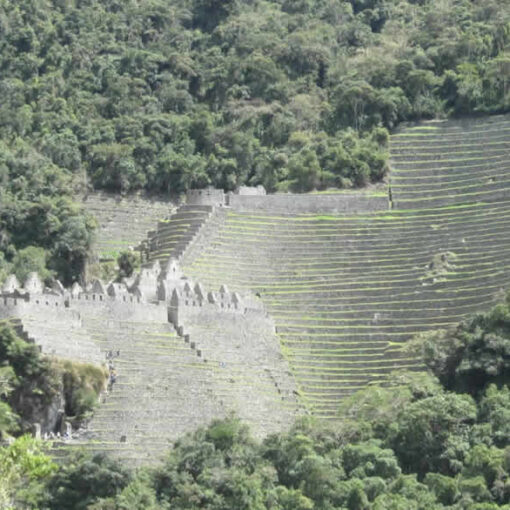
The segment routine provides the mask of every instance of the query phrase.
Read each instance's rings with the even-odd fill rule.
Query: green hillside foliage
[[[54,474],[50,468],[41,481],[37,478],[28,494],[13,482],[10,487],[11,499],[31,497],[32,508],[54,510],[197,510],[203,508],[214,510],[479,510],[510,509],[510,373],[506,367],[510,342],[510,332],[507,327],[510,310],[510,298],[486,314],[476,316],[447,333],[438,333],[417,339],[413,348],[422,351],[432,372],[396,372],[388,385],[368,387],[345,400],[338,410],[338,418],[326,424],[302,417],[288,432],[270,436],[260,443],[254,440],[245,426],[235,418],[215,422],[183,437],[172,448],[163,464],[148,471],[129,473],[126,468],[102,456],[73,455]],[[444,335],[456,337],[455,349],[445,350]],[[3,447],[0,457],[8,455]],[[466,376],[460,385],[457,378]],[[478,378],[480,366],[484,376]],[[445,373],[458,375],[445,378]],[[20,503],[14,508],[27,508]]]
[[[105,370],[92,365],[43,357],[35,344],[26,341],[18,335],[13,327],[8,324],[0,324],[0,438],[21,432],[30,432],[34,422],[40,422],[45,415],[44,410],[56,402],[58,406],[63,403],[66,415],[78,425],[96,405],[99,393],[104,389],[107,374]]]
[[[45,445],[39,440],[34,439],[29,436],[21,436],[8,446],[0,446],[0,508],[7,510],[35,510],[39,508],[39,501],[46,499],[46,485],[48,481],[57,470],[57,466],[45,452]]]
[[[425,334],[412,341],[408,347],[410,351],[417,350],[429,368],[440,380],[447,389],[477,395],[484,391],[489,383],[496,384],[499,388],[510,383],[510,294],[508,294],[505,301],[493,308],[490,312],[478,314],[469,320],[461,323],[455,329],[439,331]]]
[[[282,182],[300,189],[354,183],[361,184],[380,178],[383,153],[368,134],[378,126],[393,128],[399,121],[456,113],[505,111],[509,105],[510,57],[508,52],[510,12],[508,4],[496,1],[382,0],[175,0],[169,1],[25,0],[15,3],[5,0],[0,3],[1,92],[0,133],[5,145],[1,176],[8,179],[21,154],[24,185],[35,173],[48,192],[85,173],[96,187],[124,191],[140,188],[161,191],[179,191],[208,183],[229,189],[241,183],[265,184],[272,191]],[[299,179],[302,164],[312,174],[306,179]]]
[[[0,5],[0,247],[0,279],[9,269],[19,250],[33,246],[44,248],[45,267],[68,283],[79,276],[90,241],[92,224],[72,203],[73,191],[86,185],[123,192],[142,188],[159,192],[176,192],[209,184],[229,190],[242,183],[263,184],[270,191],[359,186],[380,180],[386,171],[386,130],[403,120],[480,112],[504,112],[509,106],[510,62],[510,6],[497,0],[125,0],[1,0]]]

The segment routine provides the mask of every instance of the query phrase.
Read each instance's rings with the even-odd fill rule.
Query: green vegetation
[[[0,92],[0,279],[11,269],[22,275],[28,266],[44,266],[47,276],[57,275],[67,283],[80,276],[94,224],[72,202],[74,191],[88,185],[123,192],[142,188],[160,192],[178,192],[207,183],[230,190],[241,183],[262,184],[269,190],[306,190],[363,185],[380,180],[386,171],[388,129],[405,120],[460,114],[505,112],[509,105],[509,6],[496,0],[483,1],[395,0],[179,0],[109,1],[87,0],[73,2],[24,0],[16,3],[0,1]],[[416,129],[416,136],[435,129]]]
[[[48,418],[46,409],[56,402],[59,407],[62,402],[67,417],[78,425],[96,405],[99,393],[103,390],[107,375],[105,370],[91,365],[42,357],[36,345],[21,338],[11,324],[3,322],[0,327],[0,438],[14,433],[31,431],[32,424],[37,422],[45,426],[51,426],[51,423],[44,423]]]
[[[0,0],[0,282],[11,271],[21,279],[35,269],[47,280],[57,276],[67,284],[81,276],[95,224],[73,201],[76,192],[91,187],[123,192],[141,189],[172,194],[209,184],[231,190],[240,184],[263,185],[269,190],[319,191],[331,186],[346,189],[382,180],[387,169],[388,131],[402,121],[481,113],[506,113],[510,99],[510,8],[507,1],[482,0],[79,0]],[[0,448],[0,506],[4,508],[280,510],[488,509],[510,508],[510,391],[508,385],[510,318],[509,301],[452,329],[418,337],[408,354],[397,341],[411,331],[448,324],[463,314],[475,294],[485,306],[506,281],[486,250],[487,238],[506,243],[506,208],[494,204],[454,207],[448,196],[454,191],[457,200],[483,200],[501,189],[504,169],[497,164],[505,156],[504,131],[483,126],[470,132],[486,152],[462,144],[445,159],[443,155],[457,135],[444,140],[440,125],[420,126],[391,140],[400,167],[393,193],[405,207],[414,208],[418,197],[431,208],[438,195],[445,200],[442,210],[397,211],[371,218],[321,217],[294,220],[304,234],[309,225],[317,233],[303,258],[302,248],[290,241],[281,283],[264,266],[245,261],[255,279],[265,273],[267,301],[280,314],[281,338],[315,411],[326,415],[337,409],[339,397],[371,381],[384,380],[393,363],[419,369],[414,353],[420,352],[433,374],[399,373],[384,387],[373,385],[346,399],[329,425],[300,420],[291,431],[257,443],[236,419],[216,422],[181,439],[158,469],[130,476],[123,467],[104,457],[75,456],[57,470],[38,442],[24,436]],[[66,413],[80,422],[92,410],[106,375],[94,367],[44,358],[11,324],[0,325],[0,434],[3,439],[27,431],[55,398],[65,402]],[[410,246],[428,242],[427,231],[458,225],[473,249],[445,254],[440,240],[417,262]],[[267,226],[281,223],[278,218],[237,216],[214,247],[233,242],[248,227],[268,238]],[[323,281],[318,290],[331,293],[326,304],[303,311],[294,306],[330,273],[325,260],[346,283],[348,294]],[[402,284],[413,279],[424,284],[455,282],[453,290],[418,296],[411,287],[395,292],[388,281]],[[435,310],[455,301],[454,318],[436,310],[430,321],[413,323],[412,309]],[[375,304],[402,314],[393,329],[366,309]],[[231,265],[228,256],[196,263],[206,274]],[[332,240],[342,226],[360,242],[346,253],[342,239]],[[130,274],[137,261],[118,251],[121,276]],[[390,247],[382,237],[400,229],[400,242]],[[315,248],[328,244],[336,251],[322,260]],[[368,250],[362,243],[378,232],[382,241]],[[357,280],[355,265],[368,264],[365,281]],[[406,229],[404,216],[415,219],[413,240]],[[442,182],[426,181],[439,170],[450,176]],[[326,315],[338,324],[312,326]],[[379,363],[373,354],[384,349],[388,357]],[[338,311],[347,302],[357,316]],[[373,337],[360,344],[369,323]],[[357,320],[350,333],[338,333]],[[477,278],[485,278],[481,293]]]
[[[140,258],[138,253],[133,251],[122,251],[117,258],[117,265],[119,269],[118,274],[118,281],[122,280],[122,278],[127,277],[131,277],[135,270],[139,269],[140,265]]]
[[[121,465],[103,456],[72,455],[57,470],[32,439],[22,438],[11,446],[0,448],[0,471],[8,469],[9,476],[0,477],[0,497],[14,508],[57,510],[193,510],[203,508],[214,510],[491,510],[510,508],[510,374],[507,367],[510,347],[510,295],[488,313],[479,314],[450,330],[430,333],[416,338],[408,349],[422,354],[430,372],[395,372],[388,385],[367,387],[343,401],[337,411],[337,419],[326,424],[309,418],[299,419],[289,432],[270,436],[260,443],[252,439],[247,428],[235,418],[215,422],[181,438],[169,453],[164,463],[152,469],[130,473]]]
[[[50,457],[44,453],[44,443],[28,436],[21,436],[8,446],[0,446],[0,508],[7,510],[21,509],[26,510],[33,510],[38,508],[41,500],[45,499],[47,482],[51,475],[57,471],[57,465],[53,463]]]
[[[299,189],[357,184],[379,179],[384,171],[384,154],[376,148],[385,143],[387,135],[379,127],[393,128],[401,120],[434,117],[450,113],[499,112],[508,108],[508,68],[509,8],[497,2],[452,2],[395,0],[219,1],[192,0],[125,2],[89,0],[75,4],[48,1],[34,4],[28,0],[11,7],[7,2],[0,6],[6,28],[2,41],[2,89],[1,128],[9,153],[21,152],[29,162],[34,159],[63,181],[80,182],[85,174],[96,187],[125,191],[140,188],[162,191],[180,191],[209,182],[229,189],[241,183],[262,183],[270,189],[292,185]]]

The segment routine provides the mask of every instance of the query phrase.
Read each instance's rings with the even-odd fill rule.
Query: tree
[[[439,378],[446,388],[457,391],[465,391],[475,395],[481,393],[489,383],[494,383],[499,385],[508,383],[510,356],[510,296],[487,313],[477,315],[453,329],[446,331],[440,331],[423,335],[414,340],[409,349],[422,355],[427,365]]]
[[[477,411],[474,401],[469,396],[446,393],[419,400],[407,406],[397,419],[397,431],[391,442],[394,450],[406,471],[413,471],[422,476],[429,471],[439,472],[445,474],[453,474],[459,472],[466,454],[469,449],[468,435],[469,427],[475,422]]]
[[[129,483],[130,475],[120,464],[103,455],[95,455],[91,457],[82,453],[78,453],[61,467],[48,483],[49,496],[47,505],[49,509],[62,510],[86,510],[89,504],[93,503],[98,498],[105,498],[113,496]]]
[[[131,277],[136,268],[139,264],[139,259],[134,251],[122,251],[117,258],[117,263],[119,270],[118,279],[120,280],[125,277]]]
[[[298,191],[309,191],[313,189],[317,189],[321,184],[321,170],[316,152],[309,148],[305,148],[294,156],[289,161],[289,178],[291,179],[293,188]]]
[[[193,0],[193,25],[202,29],[207,32],[211,31],[233,11],[237,4],[236,0]]]
[[[24,282],[30,272],[37,272],[42,279],[48,278],[51,273],[46,269],[47,255],[43,248],[33,246],[29,246],[17,252],[13,260],[13,271],[20,282]]]
[[[44,444],[39,441],[28,436],[20,436],[11,445],[0,447],[0,506],[5,509],[14,508],[26,509],[37,508],[44,498],[44,482],[56,471],[57,467],[52,461],[50,457],[44,453]]]

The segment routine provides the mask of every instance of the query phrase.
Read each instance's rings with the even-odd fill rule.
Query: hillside
[[[0,0],[0,508],[13,510],[510,510],[510,0]]]
[[[71,283],[82,272],[95,224],[73,203],[76,189],[86,192],[90,187],[125,193],[141,189],[172,194],[208,184],[230,190],[241,184],[263,184],[269,191],[289,189],[303,191],[330,186],[347,188],[381,180],[387,170],[386,131],[403,121],[442,117],[454,114],[505,112],[508,108],[508,78],[509,7],[504,1],[325,0],[178,0],[108,1],[4,0],[0,3],[0,154],[0,278],[14,269],[20,277],[27,265]],[[44,251],[25,250],[34,246]]]
[[[334,416],[340,399],[369,383],[384,381],[389,373],[396,368],[418,369],[421,365],[402,348],[410,337],[424,331],[451,326],[468,314],[493,304],[509,284],[507,265],[509,244],[506,215],[509,208],[510,184],[508,177],[508,134],[510,118],[506,116],[474,121],[432,122],[403,130],[391,138],[393,168],[391,174],[393,210],[356,214],[274,214],[270,209],[239,212],[234,208],[221,211],[211,229],[214,233],[184,263],[185,271],[209,285],[225,282],[233,289],[249,289],[259,293],[276,322],[277,331],[303,395],[314,413],[323,416]]]
[[[29,472],[30,486],[23,492],[17,480],[1,482],[22,501],[28,494],[48,509],[190,508],[190,498],[216,509],[328,510],[335,506],[355,510],[411,509],[422,510],[505,510],[510,502],[507,486],[510,395],[508,385],[509,302],[508,288],[508,196],[506,135],[510,125],[509,115],[464,120],[434,121],[403,127],[390,138],[392,170],[386,198],[378,192],[329,192],[304,195],[226,195],[220,190],[196,190],[188,193],[188,202],[159,222],[146,243],[148,259],[179,258],[191,280],[176,275],[184,289],[167,304],[134,302],[135,292],[156,281],[153,262],[146,264],[133,288],[109,287],[107,296],[97,281],[83,293],[44,299],[65,303],[73,321],[87,332],[80,340],[71,330],[58,307],[39,311],[39,320],[57,316],[75,345],[46,333],[42,339],[71,356],[120,350],[115,360],[120,376],[113,392],[104,397],[86,432],[54,447],[67,453],[85,442],[89,451],[113,454],[124,460],[122,466],[104,458],[79,456],[50,470],[48,457],[38,460],[47,469],[42,477]],[[247,310],[257,299],[234,311],[239,296],[223,287],[208,306],[198,280],[210,289],[223,279],[243,296],[258,295],[266,308]],[[37,312],[40,303],[29,298],[28,317],[13,322],[21,333],[29,324],[38,343]],[[195,427],[234,408],[261,441],[257,442],[237,419],[214,421],[206,428]],[[141,471],[130,477],[124,468],[161,459],[168,446],[170,454],[149,473]],[[289,432],[283,432],[302,407],[321,420],[299,417]],[[27,452],[16,442],[18,455],[34,455],[36,446]],[[119,210],[120,220],[112,240],[127,217]],[[177,267],[174,260],[160,274],[167,274]],[[138,209],[127,220],[136,224]],[[216,306],[220,315],[210,314],[209,306]],[[181,436],[171,447],[170,435]]]

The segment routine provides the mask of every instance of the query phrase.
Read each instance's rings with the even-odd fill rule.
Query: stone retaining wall
[[[227,199],[227,205],[237,212],[270,212],[276,214],[316,214],[343,213],[347,214],[380,211],[389,209],[388,196],[374,196],[355,193],[317,194],[284,194],[260,195],[237,195],[229,192]]]

